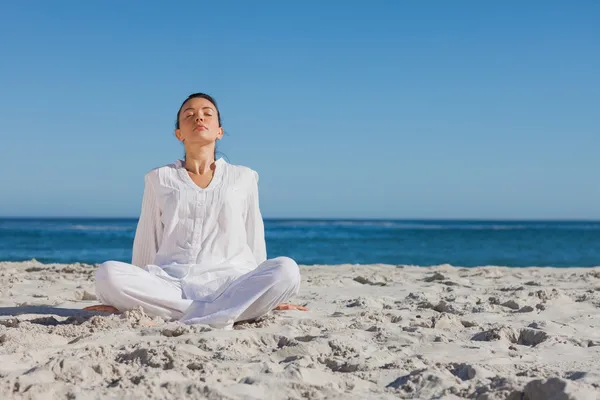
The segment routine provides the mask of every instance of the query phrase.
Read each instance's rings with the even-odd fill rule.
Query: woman
[[[185,146],[185,159],[153,170],[146,174],[141,213],[134,240],[132,264],[110,261],[101,264],[96,273],[96,289],[98,297],[107,306],[96,306],[87,309],[121,311],[141,306],[147,314],[181,321],[190,324],[206,324],[219,328],[231,328],[234,322],[253,319],[264,315],[273,309],[290,309],[307,310],[303,307],[282,303],[299,291],[300,276],[297,264],[291,258],[283,257],[267,260],[263,223],[258,200],[258,174],[247,167],[232,165],[221,159],[215,160],[216,141],[223,137],[220,113],[213,98],[203,93],[189,95],[177,113],[175,135]]]

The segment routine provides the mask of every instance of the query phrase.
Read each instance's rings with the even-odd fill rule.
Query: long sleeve
[[[141,212],[136,231],[133,246],[133,251],[132,264],[141,267],[154,263],[155,257],[162,239],[163,228],[160,216],[160,210],[158,206],[156,195],[149,175],[146,175],[144,189]]]
[[[259,265],[267,259],[266,244],[265,239],[264,224],[260,210],[259,204],[258,183],[258,174],[253,170],[253,177],[248,196],[246,218],[246,232],[247,242],[254,255],[257,265]]]

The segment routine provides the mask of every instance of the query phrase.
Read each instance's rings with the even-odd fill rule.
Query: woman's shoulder
[[[153,168],[147,172],[144,176],[145,181],[149,181],[153,182],[162,181],[166,179],[170,179],[176,175],[178,170],[181,166],[181,159],[176,161],[168,164]]]
[[[236,180],[240,179],[247,180],[253,180],[258,182],[259,176],[257,171],[247,166],[243,165],[236,164],[232,164],[222,161],[223,165],[228,169],[228,173],[233,176]]]

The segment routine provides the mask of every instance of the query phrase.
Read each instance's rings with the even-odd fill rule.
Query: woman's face
[[[218,111],[213,103],[206,99],[198,97],[190,99],[184,103],[179,114],[179,128],[175,130],[175,136],[186,145],[191,144],[202,144],[204,145],[216,142],[223,136],[223,130],[219,125]]]

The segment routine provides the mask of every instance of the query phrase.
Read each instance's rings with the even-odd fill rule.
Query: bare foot
[[[112,306],[108,305],[92,305],[94,306],[90,306],[83,308],[83,310],[90,311],[95,311],[120,314],[119,313],[121,312],[119,310]]]
[[[281,304],[277,306],[274,310],[292,310],[307,311],[310,310],[306,307],[298,305],[287,303],[281,303]]]

